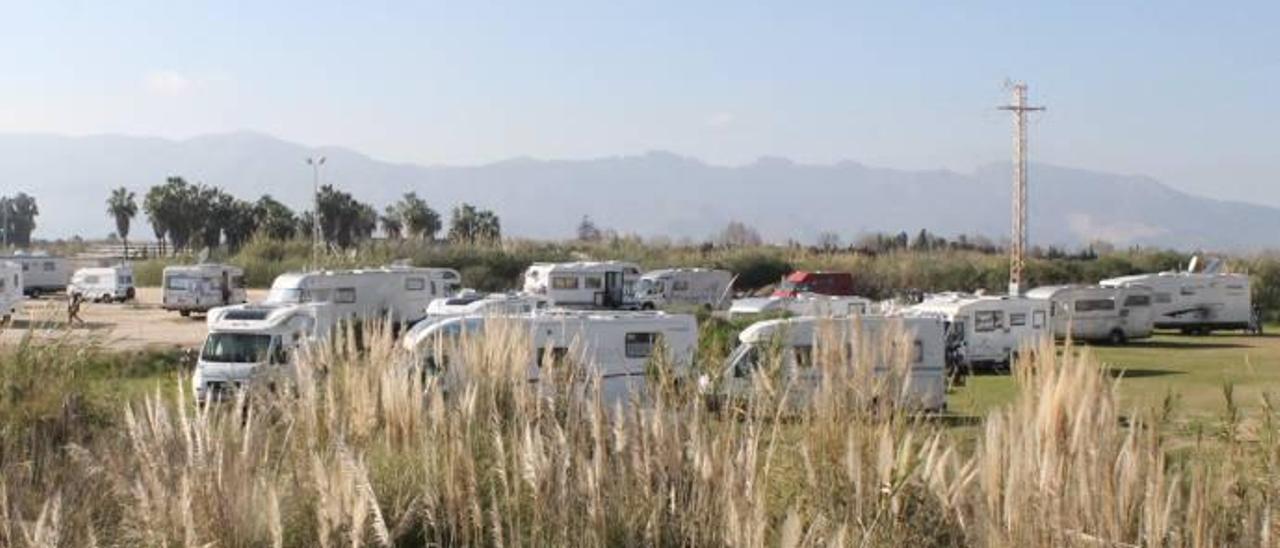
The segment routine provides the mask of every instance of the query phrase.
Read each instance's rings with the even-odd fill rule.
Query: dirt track
[[[167,312],[160,308],[161,288],[139,288],[137,301],[124,304],[108,304],[84,303],[80,316],[86,321],[85,325],[67,329],[66,301],[58,296],[26,301],[23,312],[19,314],[11,325],[0,329],[0,344],[13,344],[30,330],[36,337],[47,338],[68,337],[82,339],[86,343],[100,343],[116,349],[171,348],[189,348],[197,346],[203,341],[206,331],[203,315],[183,318],[176,312]],[[250,301],[260,300],[265,297],[265,290],[249,290]]]

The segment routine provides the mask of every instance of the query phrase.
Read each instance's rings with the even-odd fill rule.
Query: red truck
[[[803,293],[813,293],[826,295],[843,296],[854,295],[854,285],[853,274],[846,272],[819,272],[795,271],[785,277],[773,294],[774,296],[787,297],[793,297]]]

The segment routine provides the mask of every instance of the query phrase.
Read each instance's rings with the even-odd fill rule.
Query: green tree
[[[471,244],[482,243],[495,243],[501,240],[500,219],[491,210],[481,210],[472,205],[464,203],[453,209],[449,237],[450,242]]]
[[[442,227],[440,215],[415,193],[411,192],[406,194],[387,211],[389,217],[393,214],[398,217],[407,236],[430,240],[434,240]]]
[[[380,218],[383,231],[389,239],[398,240],[402,237],[403,229],[401,218],[396,209],[393,205],[388,205],[385,209],[385,213]]]
[[[0,197],[0,235],[8,245],[20,247],[29,247],[31,234],[36,226],[35,220],[39,213],[39,209],[35,198],[23,192],[18,192],[13,198]]]
[[[132,219],[136,216],[138,210],[135,193],[122,186],[113,190],[107,200],[107,214],[115,220],[116,231],[123,243],[125,258],[129,257],[128,238]]]
[[[269,195],[263,195],[254,205],[254,213],[257,229],[271,239],[278,240],[286,240],[292,238],[297,232],[299,222],[292,210]]]

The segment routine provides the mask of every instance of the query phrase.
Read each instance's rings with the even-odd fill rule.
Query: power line
[[[1010,295],[1019,295],[1026,289],[1024,275],[1027,238],[1027,145],[1026,116],[1028,112],[1045,111],[1045,106],[1027,106],[1027,84],[1018,81],[1012,85],[1014,103],[997,107],[1001,110],[1011,111],[1014,115],[1014,127],[1012,219],[1012,237],[1010,253],[1010,268],[1009,291]]]

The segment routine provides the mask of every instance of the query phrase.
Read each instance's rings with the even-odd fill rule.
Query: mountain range
[[[1010,167],[992,164],[967,173],[944,170],[899,170],[870,167],[854,162],[810,166],[781,158],[763,158],[742,166],[720,166],[665,152],[582,160],[516,159],[476,166],[428,166],[380,161],[347,148],[302,146],[259,133],[241,132],[178,140],[110,135],[74,137],[42,134],[0,134],[0,196],[24,191],[37,197],[40,208],[36,238],[100,237],[115,229],[104,210],[109,189],[123,185],[139,193],[173,175],[221,187],[246,200],[268,193],[301,210],[310,198],[312,173],[304,158],[325,155],[322,179],[381,209],[407,191],[415,192],[443,214],[462,201],[495,210],[507,235],[559,239],[571,237],[582,215],[590,215],[599,226],[641,235],[704,240],[734,219],[755,227],[767,240],[813,242],[821,232],[837,232],[846,242],[863,233],[929,230],[940,235],[985,235],[997,241],[1007,239],[1010,214]],[[1247,250],[1275,247],[1280,229],[1280,209],[1189,194],[1146,177],[1036,164],[1030,167],[1030,227],[1032,244],[1074,246],[1101,239],[1119,245],[1148,245],[1190,250]],[[142,214],[132,234],[142,239],[151,236]]]

